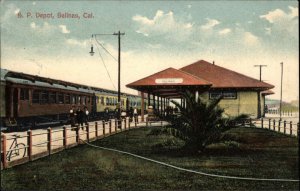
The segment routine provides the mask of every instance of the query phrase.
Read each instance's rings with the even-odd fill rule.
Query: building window
[[[220,97],[221,95],[222,97],[222,92],[210,92],[209,95],[209,99],[216,99]]]
[[[20,100],[29,100],[29,90],[27,89],[21,88],[20,93]]]
[[[63,104],[64,102],[64,98],[62,93],[58,93],[57,98],[59,104]]]
[[[39,101],[40,97],[40,91],[36,90],[33,91],[32,99],[32,103],[37,104],[35,103],[39,103],[40,99]]]
[[[224,92],[218,91],[220,92],[209,92],[209,99],[216,99],[220,97],[221,96],[223,96],[222,100],[223,99],[236,99],[237,97],[237,92],[233,91],[222,91]]]
[[[104,97],[101,97],[101,104],[104,105]]]
[[[41,94],[41,98],[40,102],[41,104],[45,104],[49,102],[49,93],[46,91],[42,91]]]
[[[109,105],[109,99],[110,98],[106,97],[106,105]]]
[[[52,104],[56,103],[56,92],[49,92],[49,103]]]
[[[235,92],[223,92],[223,98],[226,99],[236,99],[237,97],[237,93]]]

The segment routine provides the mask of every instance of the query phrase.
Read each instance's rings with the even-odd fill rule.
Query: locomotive
[[[53,79],[1,69],[0,99],[1,109],[1,127],[4,127],[8,129],[24,129],[40,127],[47,127],[56,125],[60,125],[68,123],[69,113],[71,107],[82,107],[80,108],[86,107],[90,112],[90,119],[95,120],[115,117],[117,105],[118,105],[117,100],[118,95],[116,91],[95,87],[88,86],[60,80]],[[121,100],[120,107],[122,111],[128,111],[132,107],[137,108],[140,113],[141,107],[141,97],[139,96],[125,93],[121,93]],[[144,108],[147,108],[147,104],[145,100]]]

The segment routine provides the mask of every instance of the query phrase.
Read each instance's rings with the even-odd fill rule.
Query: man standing
[[[74,106],[72,106],[70,110],[70,114],[69,114],[71,125],[71,127],[74,127],[75,125],[75,115]]]

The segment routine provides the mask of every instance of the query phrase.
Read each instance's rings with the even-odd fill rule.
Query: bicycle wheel
[[[19,156],[20,156],[24,157],[26,153],[26,147],[24,143],[18,143],[16,146],[16,148],[19,148]]]

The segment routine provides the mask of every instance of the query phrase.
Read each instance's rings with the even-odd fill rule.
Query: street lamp
[[[89,52],[91,56],[93,56],[95,52],[93,50],[93,45],[91,45],[91,51]]]
[[[125,35],[125,33],[121,33],[119,30],[118,33],[108,34],[92,34],[92,38],[95,37],[96,41],[100,44],[97,40],[96,37],[98,35],[117,35],[118,37],[118,106],[117,111],[118,111],[117,115],[117,119],[119,120],[118,124],[118,128],[122,128],[120,126],[121,114],[120,107],[121,109],[121,96],[120,83],[121,75],[120,77],[121,70],[120,72],[121,64],[121,42],[120,44],[121,35]],[[93,46],[91,43],[91,51],[89,52],[91,56],[93,56],[95,52],[93,50]],[[106,49],[105,50],[111,55]],[[102,45],[101,46],[104,48]]]

